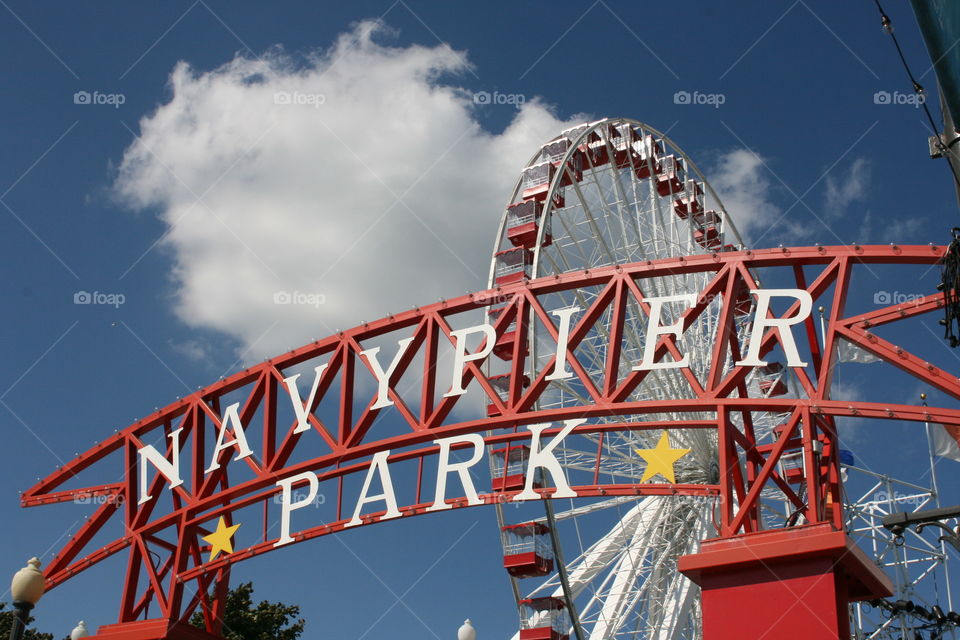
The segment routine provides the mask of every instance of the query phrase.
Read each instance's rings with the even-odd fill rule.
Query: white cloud
[[[468,94],[448,80],[466,69],[465,57],[446,46],[394,48],[375,42],[376,25],[368,22],[341,36],[331,49],[299,63],[279,50],[255,60],[240,57],[218,69],[201,73],[180,62],[170,75],[171,100],[140,121],[140,137],[125,152],[115,183],[116,192],[133,208],[155,208],[169,229],[162,245],[172,252],[177,315],[190,326],[219,330],[237,339],[251,361],[391,312],[484,288],[498,220],[520,168],[540,144],[574,122],[562,122],[537,100],[526,100],[502,134],[484,132]]]
[[[842,401],[859,402],[867,399],[861,389],[855,383],[845,383],[835,382],[831,390],[830,395],[833,400]]]
[[[199,362],[207,359],[210,355],[206,345],[197,340],[190,339],[181,342],[171,341],[169,343],[170,347],[176,352],[186,357],[191,360]]]
[[[863,421],[855,418],[838,418],[837,422],[843,444],[848,446],[862,443],[863,437],[862,429]],[[830,396],[833,400],[853,402],[860,402],[867,399],[863,391],[855,383],[834,381],[830,391]]]
[[[802,235],[801,227],[789,224],[789,220],[781,220],[782,209],[773,202],[772,186],[762,157],[746,149],[735,149],[721,155],[709,173],[708,179],[748,245],[753,241],[768,239],[786,234]],[[779,231],[773,225],[779,226]]]
[[[843,214],[852,203],[866,201],[870,179],[870,168],[866,158],[861,157],[854,160],[845,172],[837,168],[826,175],[825,208],[828,216],[837,216]]]

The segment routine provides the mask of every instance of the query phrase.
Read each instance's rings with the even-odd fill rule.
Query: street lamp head
[[[16,572],[11,583],[11,595],[14,603],[26,604],[32,606],[38,602],[44,593],[45,589],[45,580],[40,568],[40,560],[35,557],[30,559],[25,567]]]
[[[467,619],[459,629],[457,635],[458,640],[476,640],[477,634],[469,619]]]
[[[88,631],[84,621],[80,621],[76,627],[71,631],[70,638],[72,640],[77,640],[80,638],[88,637],[90,635]]]

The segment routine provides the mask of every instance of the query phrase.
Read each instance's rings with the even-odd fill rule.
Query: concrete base
[[[735,640],[768,638],[772,640],[849,640],[849,602],[884,597],[892,594],[891,582],[842,531],[834,531],[830,525],[812,525],[742,535],[732,538],[703,541],[700,553],[681,557],[678,569],[701,587],[702,593],[703,636],[705,640]]]
[[[147,620],[101,626],[95,635],[88,637],[92,640],[224,640],[219,636],[213,635],[189,625],[164,619]]]

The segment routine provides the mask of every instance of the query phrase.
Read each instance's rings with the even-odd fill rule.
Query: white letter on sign
[[[315,400],[322,374],[328,366],[328,362],[315,367],[315,375],[311,390],[308,398],[306,404],[303,403],[296,383],[301,374],[296,374],[286,378],[283,381],[288,390],[288,394],[291,400],[295,414],[297,418],[298,425],[293,432],[294,434],[309,431],[311,427],[308,419]]]
[[[247,442],[246,436],[238,414],[239,403],[235,403],[227,407],[223,415],[215,449],[212,455],[210,465],[205,471],[205,475],[220,468],[219,457],[221,452],[231,447],[236,447],[238,452],[234,460],[238,461],[253,454]],[[224,440],[229,427],[232,431],[235,439],[225,442]]]
[[[147,462],[151,463],[169,482],[170,489],[174,488],[183,484],[183,480],[180,476],[180,447],[179,438],[182,427],[171,432],[168,436],[172,440],[173,459],[172,463],[152,445],[147,445],[137,450],[140,467],[140,496],[138,504],[143,504],[151,499],[148,488],[148,473]]]
[[[684,294],[673,296],[653,297],[645,299],[650,305],[648,329],[645,340],[643,358],[639,365],[634,366],[633,370],[669,369],[687,367],[689,362],[689,354],[685,355],[678,361],[654,362],[656,355],[656,348],[660,335],[673,335],[679,340],[683,331],[682,319],[678,319],[673,325],[660,325],[663,305],[667,302],[685,302],[688,308],[696,304],[697,294]]]
[[[767,362],[760,360],[759,355],[763,334],[769,328],[776,328],[779,334],[782,347],[787,357],[787,366],[794,367],[804,367],[808,364],[800,360],[800,356],[790,327],[803,321],[809,317],[812,309],[812,298],[808,291],[801,289],[762,289],[749,291],[757,297],[756,314],[754,318],[752,331],[746,356],[743,360],[737,362],[735,366],[765,366]],[[799,309],[796,315],[792,317],[779,319],[766,317],[769,309],[770,299],[774,296],[781,296],[792,297],[799,301]]]
[[[541,467],[549,471],[557,490],[552,494],[552,498],[571,498],[579,496],[568,484],[562,468],[552,451],[575,428],[586,421],[586,419],[573,419],[565,421],[565,426],[550,442],[546,447],[540,449],[540,434],[551,426],[549,423],[532,425],[528,427],[532,434],[531,443],[524,490],[513,498],[514,502],[530,499],[539,499],[540,495],[534,490],[533,486],[537,469]]]
[[[456,339],[456,344],[451,388],[443,397],[452,397],[462,395],[467,392],[462,385],[463,370],[467,363],[485,358],[491,353],[495,345],[496,337],[494,328],[488,324],[482,324],[474,327],[451,331],[451,335]],[[482,350],[474,354],[467,356],[467,335],[480,332],[484,334],[486,342]]]
[[[377,355],[380,351],[380,347],[374,347],[360,352],[360,355],[364,357],[370,365],[378,382],[377,402],[371,406],[372,409],[378,409],[393,405],[393,401],[389,399],[388,393],[389,389],[389,380],[395,371],[407,349],[409,345],[414,339],[414,337],[398,340],[398,351],[388,369],[384,371],[378,360]]]
[[[352,519],[343,526],[352,527],[362,523],[360,516],[361,509],[366,503],[382,500],[386,502],[387,510],[380,520],[384,520],[401,516],[397,504],[387,461],[390,451],[386,450],[376,453],[373,457],[364,482],[360,497],[358,499]],[[383,487],[383,493],[371,496],[367,495],[373,475],[375,471],[379,473],[380,480]]]
[[[569,307],[561,309],[555,310],[551,313],[559,318],[560,324],[558,331],[558,341],[556,353],[556,360],[553,372],[544,379],[548,380],[559,380],[571,378],[574,374],[566,369],[566,360],[568,349],[569,335],[571,320],[573,315],[582,309],[578,307]]]
[[[294,538],[290,536],[290,516],[292,511],[303,508],[313,502],[316,497],[318,489],[318,479],[316,473],[307,471],[278,481],[276,485],[282,487],[281,510],[281,535],[273,547],[277,547],[294,542]],[[307,495],[295,502],[292,501],[292,485],[306,480],[309,484]]]
[[[484,502],[479,498],[469,473],[468,469],[479,461],[483,455],[484,442],[482,437],[478,434],[467,434],[438,440],[434,442],[440,446],[435,499],[432,505],[425,510],[430,512],[449,509],[453,506],[446,503],[445,498],[447,475],[452,471],[456,471],[460,478],[469,505],[480,505]],[[456,443],[473,443],[474,449],[472,457],[466,462],[449,463],[449,457],[451,445]]]

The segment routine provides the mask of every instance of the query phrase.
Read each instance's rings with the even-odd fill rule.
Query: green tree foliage
[[[287,605],[262,601],[254,606],[252,598],[254,586],[250,582],[241,584],[229,592],[226,605],[222,634],[227,640],[297,640],[304,631],[305,622],[300,616],[300,607],[295,605]],[[199,628],[204,628],[202,612],[197,612],[191,619],[191,624]]]
[[[11,608],[7,610],[7,603],[0,602],[0,638],[9,638],[11,630],[15,617],[15,611]],[[31,616],[27,619],[27,628],[24,635],[24,640],[54,640],[54,635],[47,633],[41,633],[29,627],[35,619]]]

